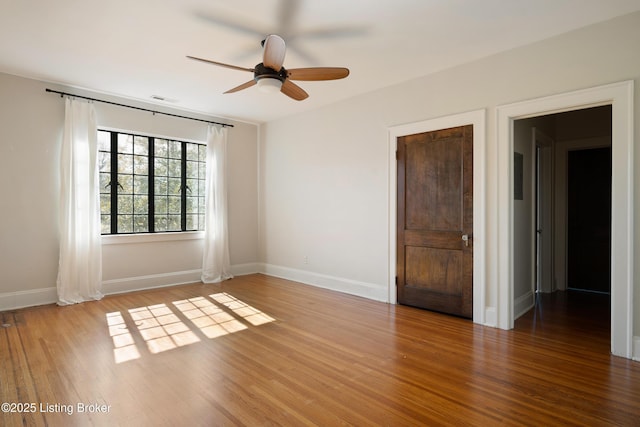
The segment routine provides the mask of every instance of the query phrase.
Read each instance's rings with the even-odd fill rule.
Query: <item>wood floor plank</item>
[[[640,363],[609,355],[608,309],[593,304],[585,319],[584,312],[592,302],[582,301],[580,310],[572,307],[567,295],[543,301],[534,311],[517,320],[515,330],[506,331],[475,325],[469,321],[409,307],[390,305],[262,275],[248,275],[215,285],[194,284],[107,297],[100,301],[65,307],[46,306],[1,313],[3,322],[13,326],[0,329],[0,389],[2,402],[30,402],[74,408],[72,416],[62,410],[27,414],[1,414],[3,426],[226,425],[322,425],[537,425],[640,425]],[[78,412],[78,404],[110,407],[107,413]]]
[[[6,380],[15,388],[8,391],[9,399],[0,398],[3,405],[7,403],[16,405],[8,407],[10,412],[2,415],[9,420],[8,424],[17,424],[37,426],[45,425],[42,414],[39,410],[31,405],[39,403],[38,393],[28,358],[27,349],[19,332],[23,322],[20,315],[12,314],[5,321],[12,326],[4,328],[8,350],[8,364],[6,372]]]

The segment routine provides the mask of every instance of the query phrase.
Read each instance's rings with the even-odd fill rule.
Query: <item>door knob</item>
[[[468,234],[464,234],[462,236],[462,240],[465,242],[465,246],[469,247],[469,236]]]

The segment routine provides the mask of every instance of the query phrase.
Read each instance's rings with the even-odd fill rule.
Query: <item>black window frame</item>
[[[109,171],[100,171],[101,175],[105,175],[101,181],[101,221],[103,225],[102,235],[122,235],[172,233],[204,231],[204,172],[206,168],[206,143],[147,135],[124,131],[99,128],[98,133],[103,132],[109,135],[109,151],[99,148],[98,157],[107,152],[109,156]],[[166,175],[156,175],[156,158],[168,161],[180,161],[180,184],[179,188],[180,206],[180,214],[171,213],[169,207],[159,215],[156,206],[156,197],[167,196],[167,207],[169,197],[176,198],[175,194],[167,192],[160,195],[156,192],[156,178],[177,179],[170,175],[168,166]],[[119,171],[119,158],[123,155],[130,155],[132,159],[136,156],[147,157],[147,174],[136,174],[134,165],[130,174]],[[119,152],[118,141],[120,135],[131,137],[134,142],[138,138],[147,139],[147,155],[139,155],[134,151],[130,153]],[[156,155],[156,141],[166,142],[168,146],[176,143],[180,145],[180,157],[162,156]],[[170,216],[180,216],[180,227],[162,230],[156,230],[156,219],[162,215],[167,215],[167,229]],[[132,198],[132,213],[123,213],[118,211],[119,197],[124,195]],[[135,199],[136,195],[147,198],[146,206],[147,210],[146,214],[135,214]],[[131,215],[132,219],[132,226],[131,231],[122,231],[118,229],[119,217]],[[135,193],[135,177],[146,176],[146,193]],[[131,175],[131,193],[120,193],[125,190],[118,179],[120,175]],[[143,231],[136,230],[134,217],[147,216],[147,229]],[[197,146],[196,160],[189,158],[188,145]],[[190,163],[192,168],[195,162],[197,177],[189,176],[187,168]],[[102,196],[108,196],[109,204],[108,209],[103,209],[102,202]],[[102,220],[104,216],[109,216],[109,232],[104,231],[105,225]],[[193,196],[193,189],[188,185],[188,181],[194,181],[197,186],[195,196]],[[109,177],[108,182],[104,187],[105,180],[107,173]],[[194,200],[195,198],[195,212],[193,212]],[[196,227],[189,227],[190,223]],[[191,198],[191,204],[187,203]]]

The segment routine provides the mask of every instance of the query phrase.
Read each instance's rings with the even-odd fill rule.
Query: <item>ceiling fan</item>
[[[269,35],[261,42],[264,48],[263,61],[252,68],[246,68],[191,56],[187,56],[187,58],[211,64],[241,71],[245,71],[254,73],[253,79],[223,93],[233,93],[257,85],[260,89],[270,92],[280,91],[291,98],[300,101],[305,99],[309,96],[303,89],[291,81],[318,81],[342,79],[349,75],[349,69],[340,67],[313,67],[292,69],[286,70],[283,65],[286,49],[285,39],[277,35]]]
[[[262,37],[266,34],[278,34],[287,41],[287,49],[303,60],[316,66],[317,61],[313,54],[308,51],[298,43],[303,40],[321,40],[362,36],[367,32],[366,28],[352,25],[346,26],[336,26],[316,28],[299,28],[299,24],[303,22],[304,18],[300,12],[305,0],[278,0],[274,16],[274,21],[271,26],[263,26],[257,23],[250,23],[252,14],[240,20],[231,19],[227,13],[220,11],[202,10],[195,12],[195,16],[199,19],[215,26],[230,29],[240,33],[258,37]],[[245,58],[258,51],[253,48],[237,51],[237,57]],[[259,49],[259,46],[254,46]]]

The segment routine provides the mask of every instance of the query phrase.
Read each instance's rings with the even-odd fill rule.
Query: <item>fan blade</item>
[[[286,37],[290,33],[293,26],[293,22],[296,16],[298,16],[298,12],[300,8],[300,4],[302,0],[281,0],[279,5],[277,17],[278,27],[278,33],[282,34]]]
[[[306,99],[309,95],[300,87],[287,79],[284,82],[281,89],[281,92],[295,100],[300,101]]]
[[[285,41],[280,36],[274,35],[269,35],[265,40],[264,47],[263,65],[276,71],[280,71],[284,61],[286,50]]]
[[[256,70],[249,68],[241,67],[218,62],[206,59],[191,56],[187,55],[187,58],[207,63],[232,69],[237,70],[244,71],[253,72]]]
[[[288,78],[292,80],[305,81],[314,81],[333,80],[345,78],[349,75],[349,71],[347,68],[335,67],[313,67],[307,68],[292,69],[288,70]]]
[[[267,32],[257,29],[257,26],[246,22],[241,23],[238,21],[234,21],[218,17],[224,14],[221,12],[211,12],[199,11],[195,13],[196,17],[211,24],[228,28],[232,30],[258,37],[263,37]]]
[[[366,35],[369,30],[365,27],[355,27],[344,27],[322,28],[303,31],[296,34],[289,35],[287,39],[290,43],[292,39],[301,39],[322,40],[342,38],[362,36]]]
[[[303,48],[299,47],[295,40],[289,40],[288,38],[287,50],[295,54],[302,60],[311,65],[319,64],[320,63],[316,57]]]
[[[225,94],[230,93],[238,92],[239,91],[253,86],[256,85],[256,81],[255,80],[251,80],[231,89],[224,92]]]

